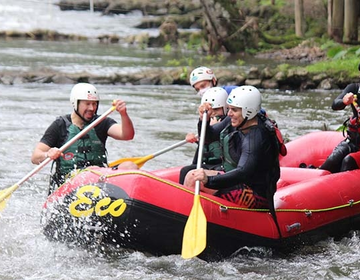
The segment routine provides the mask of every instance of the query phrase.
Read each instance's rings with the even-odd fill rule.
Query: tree
[[[348,43],[353,43],[358,41],[358,0],[347,0],[345,1],[344,12],[344,35],[343,42]]]
[[[233,53],[244,51],[247,48],[256,48],[258,40],[258,22],[256,17],[245,17],[240,8],[235,2],[227,0],[199,0],[203,8],[206,23],[205,26],[210,53],[215,53],[220,50],[224,50],[228,52]],[[259,0],[253,0],[256,5],[259,5]]]
[[[304,36],[305,27],[304,12],[304,5],[303,0],[295,0],[295,9],[294,7],[295,13],[295,30],[296,36],[301,38],[302,37]]]
[[[328,14],[327,21],[327,27],[328,25],[327,32],[329,37],[331,38],[332,36],[332,25],[333,9],[333,0],[328,0],[327,7]]]
[[[337,42],[342,42],[343,38],[344,17],[344,0],[334,0],[336,1],[332,1],[332,15],[331,34],[331,38],[332,38]]]

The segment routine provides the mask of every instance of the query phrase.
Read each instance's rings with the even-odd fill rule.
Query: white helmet
[[[207,90],[204,94],[202,98],[201,103],[202,104],[206,102],[210,103],[212,108],[214,109],[219,108],[223,108],[223,111],[225,115],[227,111],[227,101],[228,95],[226,91],[226,90],[221,87],[212,87]]]
[[[253,86],[241,86],[232,90],[227,100],[227,104],[237,107],[242,108],[242,115],[244,118],[251,119],[255,117],[257,113],[261,111],[261,100],[262,102],[261,94],[258,89]]]
[[[99,102],[100,98],[96,88],[92,85],[87,83],[78,83],[72,88],[70,96],[70,101],[75,111],[77,111],[78,107],[78,101],[81,100],[86,100],[95,101]]]
[[[214,78],[215,79],[215,83],[214,86],[216,86],[217,79],[216,78],[214,73],[210,68],[204,67],[201,66],[193,70],[190,75],[190,82],[191,86],[194,86],[194,84],[200,81],[206,80],[210,80],[211,82]]]

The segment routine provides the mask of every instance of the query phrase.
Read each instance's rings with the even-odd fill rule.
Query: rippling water
[[[102,35],[116,35],[123,37],[130,35],[138,34],[139,30],[134,27],[141,22],[142,15],[141,12],[133,12],[126,15],[122,15],[104,16],[99,12],[90,13],[89,11],[61,11],[55,4],[61,2],[58,0],[0,0],[0,31],[5,30],[26,32],[38,29],[54,30],[60,33],[66,34],[83,35],[92,38]],[[159,34],[157,29],[150,29],[146,31],[153,35]]]
[[[6,209],[0,215],[0,279],[136,279],[300,279],[360,279],[360,267],[358,255],[360,238],[357,232],[339,241],[329,239],[310,247],[306,247],[288,256],[279,256],[274,252],[260,248],[244,248],[238,256],[221,262],[207,263],[199,259],[183,260],[180,255],[161,257],[154,257],[138,252],[121,251],[109,249],[108,254],[76,248],[70,248],[63,244],[48,242],[42,234],[39,221],[41,209],[46,197],[49,165],[20,187],[8,201]],[[182,140],[187,132],[196,130],[196,109],[199,101],[189,86],[113,86],[97,85],[101,96],[100,114],[108,109],[113,98],[122,98],[128,103],[128,110],[136,129],[136,136],[133,141],[125,142],[112,140],[108,141],[109,159],[114,160],[122,157],[143,156],[148,155]],[[0,156],[0,188],[10,187],[35,167],[30,162],[31,152],[46,128],[56,116],[70,112],[69,93],[72,85],[29,84],[12,86],[0,86]],[[264,93],[264,107],[272,117],[277,120],[284,133],[290,140],[308,132],[321,129],[326,124],[334,129],[341,124],[346,112],[339,113],[330,111],[329,105],[337,92],[307,92],[299,93],[268,91]],[[195,147],[188,144],[147,162],[142,169],[151,170],[190,163]],[[118,113],[112,113],[112,117],[119,121]]]

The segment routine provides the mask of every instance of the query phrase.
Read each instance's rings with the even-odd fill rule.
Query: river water
[[[196,258],[184,261],[180,255],[154,257],[140,252],[110,251],[106,254],[82,249],[48,241],[41,232],[40,217],[42,206],[46,199],[49,165],[22,185],[8,201],[7,206],[0,214],[0,280],[67,279],[81,280],[90,279],[270,279],[360,279],[360,265],[359,261],[360,237],[358,232],[352,232],[341,240],[327,239],[313,246],[305,247],[289,255],[284,256],[262,248],[244,248],[244,254],[220,262],[208,263]],[[110,161],[125,157],[146,156],[182,140],[188,132],[196,130],[198,98],[189,86],[142,86],[120,85],[96,85],[101,96],[99,113],[105,112],[111,105],[111,100],[118,97],[125,100],[136,130],[134,141],[121,142],[109,139],[107,145]],[[10,187],[35,167],[29,162],[32,151],[44,131],[56,116],[71,112],[69,95],[72,85],[45,84],[35,83],[31,84],[0,85],[0,189]],[[0,41],[0,69],[18,70],[51,67],[67,72],[88,70],[96,74],[107,72],[135,71],[142,67],[163,67],[172,55],[164,55],[158,50],[135,50],[125,47],[82,42],[71,43],[12,41]],[[325,128],[336,129],[350,113],[345,111],[333,112],[330,108],[331,100],[340,92],[336,91],[281,92],[274,90],[263,91],[263,106],[271,117],[276,119],[286,139],[291,140],[304,134]],[[195,149],[195,145],[187,144],[148,161],[142,169],[151,170],[187,164],[191,161]],[[43,12],[50,10],[47,2],[23,1],[10,1],[0,0],[0,18],[13,9],[25,12],[17,17],[19,26],[26,13],[26,4],[33,2],[39,4]],[[115,112],[110,116],[120,122],[120,116]],[[76,12],[80,19],[85,13]],[[86,32],[97,33],[88,27]],[[55,8],[51,8],[53,15],[57,14]]]

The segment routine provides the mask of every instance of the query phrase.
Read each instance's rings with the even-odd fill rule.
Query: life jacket
[[[229,131],[233,128],[232,127],[230,122],[220,133],[220,143],[222,150],[222,166],[224,171],[227,172],[236,168],[238,163],[239,155],[233,154],[231,154],[232,149],[230,149],[230,143],[232,143],[232,138],[238,133],[240,133],[236,130],[231,132]]]
[[[353,111],[353,116],[349,118],[344,122],[344,126],[348,127],[347,128],[347,138],[353,143],[358,146],[360,146],[360,108],[357,102],[355,100],[351,106]],[[355,95],[356,99],[357,95]],[[359,90],[360,92],[360,87]]]
[[[207,145],[204,145],[203,154],[203,163],[206,164],[212,165],[221,163],[222,156],[222,152],[220,142],[218,141],[214,141]]]
[[[205,145],[204,144],[203,155],[203,164],[214,165],[220,164],[222,161],[222,149],[220,143],[220,141],[214,141],[210,143]],[[218,116],[217,119],[221,121],[227,116],[225,115],[221,115],[223,116]]]
[[[76,141],[76,142],[63,152],[64,156],[58,158],[56,163],[57,167],[57,173],[63,176],[75,169],[81,169],[91,165],[100,166],[105,166],[107,162],[106,150],[104,145],[98,137],[96,133],[95,129],[91,129],[86,135]],[[65,139],[64,144],[77,135],[81,131],[80,128],[74,125],[70,122],[66,116],[61,116],[65,123],[66,127],[66,136],[62,139]]]

